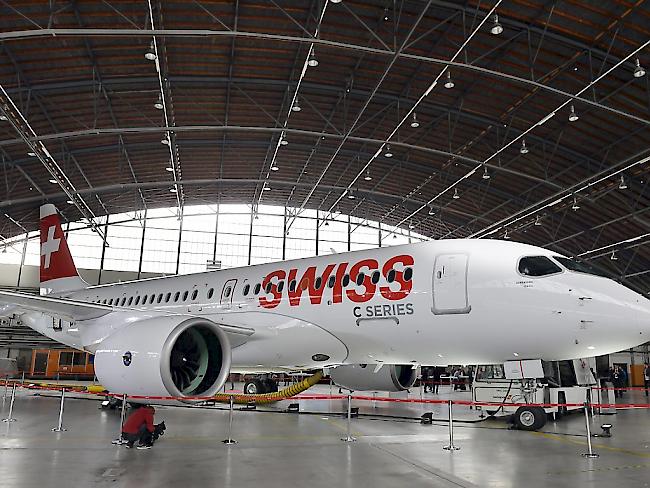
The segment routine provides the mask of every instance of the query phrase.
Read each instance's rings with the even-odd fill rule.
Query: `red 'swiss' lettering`
[[[284,279],[286,274],[284,270],[277,270],[267,275],[262,282],[262,289],[265,293],[270,283],[270,288],[267,294],[270,294],[274,297],[270,300],[265,296],[260,296],[259,302],[262,307],[270,309],[277,307],[281,301],[282,295],[278,288],[278,284],[271,281],[274,277],[279,281]]]
[[[412,256],[404,254],[392,257],[382,265],[375,259],[369,258],[356,262],[350,267],[348,262],[330,264],[319,274],[316,266],[309,266],[298,279],[299,269],[293,268],[288,271],[278,270],[269,273],[261,282],[262,294],[259,298],[260,306],[271,310],[281,303],[285,288],[290,306],[299,306],[302,300],[303,292],[307,290],[310,303],[314,305],[321,304],[325,289],[331,289],[331,304],[342,303],[344,297],[355,303],[369,302],[376,294],[378,288],[382,297],[387,300],[396,301],[406,298],[412,290],[412,269],[409,268],[415,264]],[[378,286],[377,274],[380,269],[385,285]],[[359,278],[363,273],[363,280]]]
[[[412,288],[412,280],[405,280],[403,271],[395,270],[395,276],[394,283],[399,284],[400,288],[396,291],[392,291],[390,285],[380,287],[380,292],[383,297],[389,300],[400,300],[408,296]],[[388,278],[388,273],[394,268],[395,264],[400,263],[405,267],[414,265],[413,257],[409,255],[398,255],[388,260],[384,265],[382,271],[384,278]]]
[[[336,264],[329,264],[321,276],[320,285],[317,289],[316,284],[316,266],[309,267],[298,281],[294,289],[290,286],[288,290],[289,302],[291,306],[299,306],[304,289],[308,291],[311,304],[320,304],[322,300],[322,296],[328,279]],[[297,270],[296,268],[289,270],[288,281],[290,283],[296,280]]]
[[[363,286],[365,291],[360,294],[353,289],[346,290],[346,294],[349,299],[356,303],[362,303],[370,300],[374,296],[376,289],[376,284],[373,284],[371,280],[371,273],[365,273],[361,286]],[[371,272],[379,268],[379,263],[374,259],[366,259],[356,263],[351,269],[349,274],[351,282],[356,282],[360,272],[363,268],[367,268]]]

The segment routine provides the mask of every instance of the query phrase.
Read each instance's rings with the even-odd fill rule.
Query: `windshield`
[[[555,263],[545,256],[529,256],[527,257],[522,257],[519,262],[518,267],[519,274],[538,277],[562,272],[562,269]]]
[[[570,271],[578,272],[597,276],[606,277],[603,273],[582,262],[578,262],[568,258],[558,256],[554,256],[555,261],[556,260]]]

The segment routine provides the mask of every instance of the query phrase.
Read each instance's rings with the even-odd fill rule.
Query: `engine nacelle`
[[[190,396],[211,396],[218,392],[227,379],[231,364],[231,347],[227,335],[218,324],[203,318],[176,315],[151,318],[132,323],[120,329],[101,342],[95,354],[95,372],[102,385],[112,392],[132,395],[185,397]]]
[[[416,380],[417,376],[417,370],[410,365],[384,365],[378,372],[374,372],[374,365],[370,364],[362,364],[358,365],[347,365],[336,367],[330,371],[330,376],[336,385],[355,391],[387,391],[392,392],[403,391],[412,387]]]

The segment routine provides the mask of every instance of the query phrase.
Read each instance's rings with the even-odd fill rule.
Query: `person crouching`
[[[121,438],[112,442],[115,444],[126,444],[126,448],[133,448],[136,441],[138,441],[137,449],[150,449],[153,445],[153,436],[155,428],[154,423],[154,419],[155,409],[149,405],[143,405],[135,409],[129,416],[122,428]]]

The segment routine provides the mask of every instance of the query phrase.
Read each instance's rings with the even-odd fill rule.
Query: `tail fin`
[[[41,294],[59,293],[83,289],[89,285],[80,278],[67,244],[66,238],[63,232],[57,210],[53,204],[45,204],[40,207],[40,282]]]

